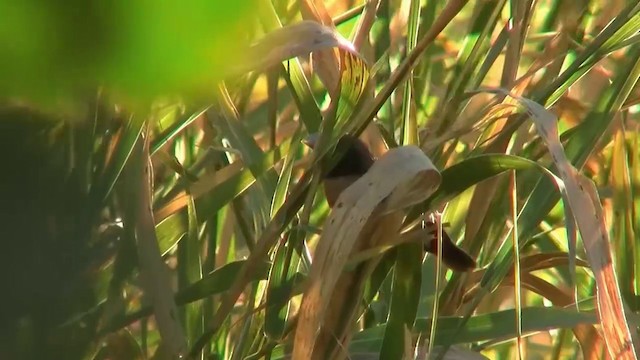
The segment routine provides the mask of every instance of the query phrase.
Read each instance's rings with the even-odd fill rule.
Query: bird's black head
[[[333,168],[326,174],[325,178],[333,178],[347,176],[361,176],[365,174],[374,163],[374,158],[367,147],[358,137],[346,134],[338,142],[336,149],[342,149],[344,152],[341,158]],[[305,143],[313,149],[317,136],[310,136]]]

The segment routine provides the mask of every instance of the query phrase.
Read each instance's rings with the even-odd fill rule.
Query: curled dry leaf
[[[571,208],[576,224],[581,234],[587,258],[596,279],[598,312],[608,352],[611,357],[625,359],[636,359],[636,351],[634,347],[639,343],[637,333],[630,330],[625,314],[624,307],[614,270],[609,238],[597,191],[593,182],[582,175],[569,161],[560,142],[556,116],[534,101],[512,94],[502,89],[489,89],[488,91],[510,96],[524,106],[536,125],[536,129],[548,148],[559,176],[564,183],[566,189],[562,194],[564,206]]]
[[[369,75],[368,65],[349,40],[345,39],[331,24],[327,26],[315,21],[306,20],[301,22],[277,29],[267,34],[248,48],[244,63],[237,66],[232,70],[230,75],[241,74],[251,71],[262,71],[280,64],[284,61],[299,56],[306,56],[311,52],[314,56],[314,69],[325,85],[334,102],[340,97],[338,108],[338,119],[347,116],[358,101],[365,89]]]
[[[253,70],[261,71],[281,63],[282,61],[299,56],[303,56],[315,51],[332,48],[337,48],[353,54],[357,54],[355,49],[351,42],[350,42],[333,29],[313,21],[303,21],[292,25],[280,28],[269,33],[252,45],[248,50],[250,56],[246,56],[247,63],[242,64],[232,72],[241,74]]]
[[[343,326],[352,324],[353,309],[336,309],[334,305],[344,305],[350,301],[357,306],[360,296],[358,290],[374,260],[349,273],[342,272],[351,253],[375,245],[388,236],[397,236],[402,222],[402,214],[399,210],[420,202],[429,197],[439,186],[441,179],[440,174],[425,154],[416,146],[406,146],[390,150],[376,161],[368,172],[342,193],[327,220],[317,248],[310,273],[308,286],[300,309],[298,326],[296,330],[293,354],[294,359],[323,359],[332,346],[324,343],[318,331],[323,325],[328,327],[328,321],[338,323]],[[341,340],[340,349],[347,349],[349,339],[341,339],[342,329],[324,331],[334,343],[336,338]]]

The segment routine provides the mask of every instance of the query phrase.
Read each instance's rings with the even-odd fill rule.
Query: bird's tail
[[[446,266],[455,271],[469,271],[475,269],[476,265],[476,261],[467,253],[462,249],[456,245],[445,231],[442,231],[443,238],[442,239],[442,259]],[[429,223],[426,225],[434,230],[430,231],[433,236],[429,240],[425,242],[425,250],[433,254],[437,254],[438,252],[437,229],[434,223]]]

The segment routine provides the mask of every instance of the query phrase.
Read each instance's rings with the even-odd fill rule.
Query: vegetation
[[[330,353],[316,336],[333,298],[348,298],[357,321],[345,324],[348,358],[377,359],[485,357],[494,359],[637,358],[640,303],[640,128],[640,4],[636,1],[399,1],[301,0],[190,1],[174,5],[145,2],[114,2],[98,6],[81,1],[53,4],[0,2],[6,23],[0,27],[0,43],[5,50],[0,68],[0,152],[3,157],[0,275],[3,292],[0,308],[0,359],[110,359],[177,358],[212,359],[307,358],[316,342],[315,359]],[[340,157],[339,139],[345,133],[361,135],[380,159],[368,176],[375,189],[349,188],[344,208],[330,210],[319,187],[322,173]],[[424,219],[434,212],[448,234],[477,260],[478,268],[469,273],[449,272],[438,256],[424,255],[421,242],[406,234],[425,234]],[[334,285],[352,269],[367,269],[363,291]],[[382,221],[369,214],[388,195],[389,216]],[[321,133],[313,152],[301,142],[310,133]],[[381,240],[373,248],[356,250],[368,235]],[[389,225],[390,217],[403,227],[403,237]]]

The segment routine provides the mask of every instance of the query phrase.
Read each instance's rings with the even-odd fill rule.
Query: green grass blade
[[[190,198],[187,214],[188,228],[185,240],[178,245],[178,279],[180,288],[184,288],[201,280],[202,276],[202,269],[200,255],[199,223],[197,217],[195,204],[192,198]],[[187,339],[194,339],[200,336],[204,330],[202,307],[202,303],[193,303],[185,306],[182,310],[183,325]]]
[[[97,184],[98,188],[94,193],[97,199],[105,201],[110,194],[133,150],[133,148],[141,133],[144,123],[138,119],[130,118],[122,128],[122,132],[117,143],[115,153],[111,161],[106,166],[105,174],[101,177],[101,181]]]

